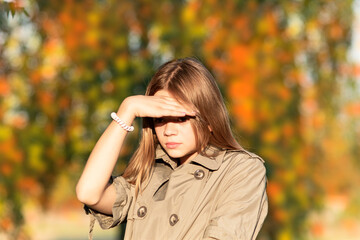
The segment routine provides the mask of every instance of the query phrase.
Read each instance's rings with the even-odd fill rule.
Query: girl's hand
[[[196,116],[196,111],[189,106],[182,104],[175,99],[171,97],[165,96],[149,96],[137,95],[135,96],[131,96],[125,99],[122,103],[119,109],[119,112],[122,111],[129,113],[131,113],[133,117],[150,117],[157,118],[165,116],[179,117],[188,115],[189,116]]]

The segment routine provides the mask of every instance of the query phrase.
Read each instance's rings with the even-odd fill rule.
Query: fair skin
[[[189,115],[184,117],[170,117],[154,118],[154,123],[156,135],[158,140],[160,144],[170,157],[174,159],[178,159],[180,164],[187,162],[194,158],[197,154],[195,133],[191,124]],[[172,98],[172,96],[167,90],[161,90],[156,92],[154,96],[165,97]]]
[[[126,98],[119,107],[117,114],[127,125],[131,125],[136,117],[150,117],[156,119],[160,118],[164,120],[164,124],[155,126],[156,133],[162,146],[165,146],[165,150],[169,152],[170,157],[179,158],[181,163],[193,158],[197,154],[183,141],[183,137],[174,137],[177,135],[186,136],[185,133],[189,134],[190,129],[188,123],[181,122],[173,120],[188,116],[195,116],[195,111],[189,107],[181,104],[166,91],[160,90],[153,96],[145,96],[139,95]],[[121,127],[113,120],[97,142],[88,159],[82,174],[76,186],[76,193],[79,200],[93,209],[106,214],[112,215],[112,207],[116,198],[116,194],[114,186],[108,183],[118,158],[125,138],[128,132]]]

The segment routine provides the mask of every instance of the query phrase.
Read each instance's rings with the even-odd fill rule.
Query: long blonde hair
[[[190,120],[195,133],[197,145],[197,150],[199,154],[204,154],[204,149],[209,145],[224,149],[242,149],[233,136],[230,127],[229,118],[222,96],[214,78],[204,65],[194,58],[185,58],[169,61],[161,66],[152,78],[147,88],[145,95],[150,96],[154,95],[158,90],[167,90],[179,101],[195,106],[198,111],[196,118]],[[152,118],[143,118],[142,136],[138,147],[131,159],[123,175],[131,184],[135,184],[136,195],[141,188],[143,183],[149,179],[154,164],[155,154],[155,150],[158,145]]]

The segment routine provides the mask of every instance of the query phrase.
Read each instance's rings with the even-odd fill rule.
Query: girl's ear
[[[214,132],[213,131],[210,125],[208,125],[208,128],[210,132]]]

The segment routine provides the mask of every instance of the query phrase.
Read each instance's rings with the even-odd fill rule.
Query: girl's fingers
[[[196,114],[196,112],[192,110],[188,110],[190,109],[183,107],[185,106],[162,106],[162,111],[160,111],[160,114],[164,116],[168,115],[169,116],[186,116],[184,115],[195,116]]]
[[[196,112],[189,106],[180,102],[173,98],[164,96],[136,96],[132,102],[135,103],[136,112],[135,115],[139,117],[152,117],[175,116],[183,116],[187,115],[191,116],[195,116]]]
[[[180,114],[184,113],[185,115],[194,116],[196,115],[196,111],[186,104],[183,104],[177,101],[176,99],[168,97],[164,97],[165,103],[163,106],[164,110],[165,109],[176,111],[171,114]]]

